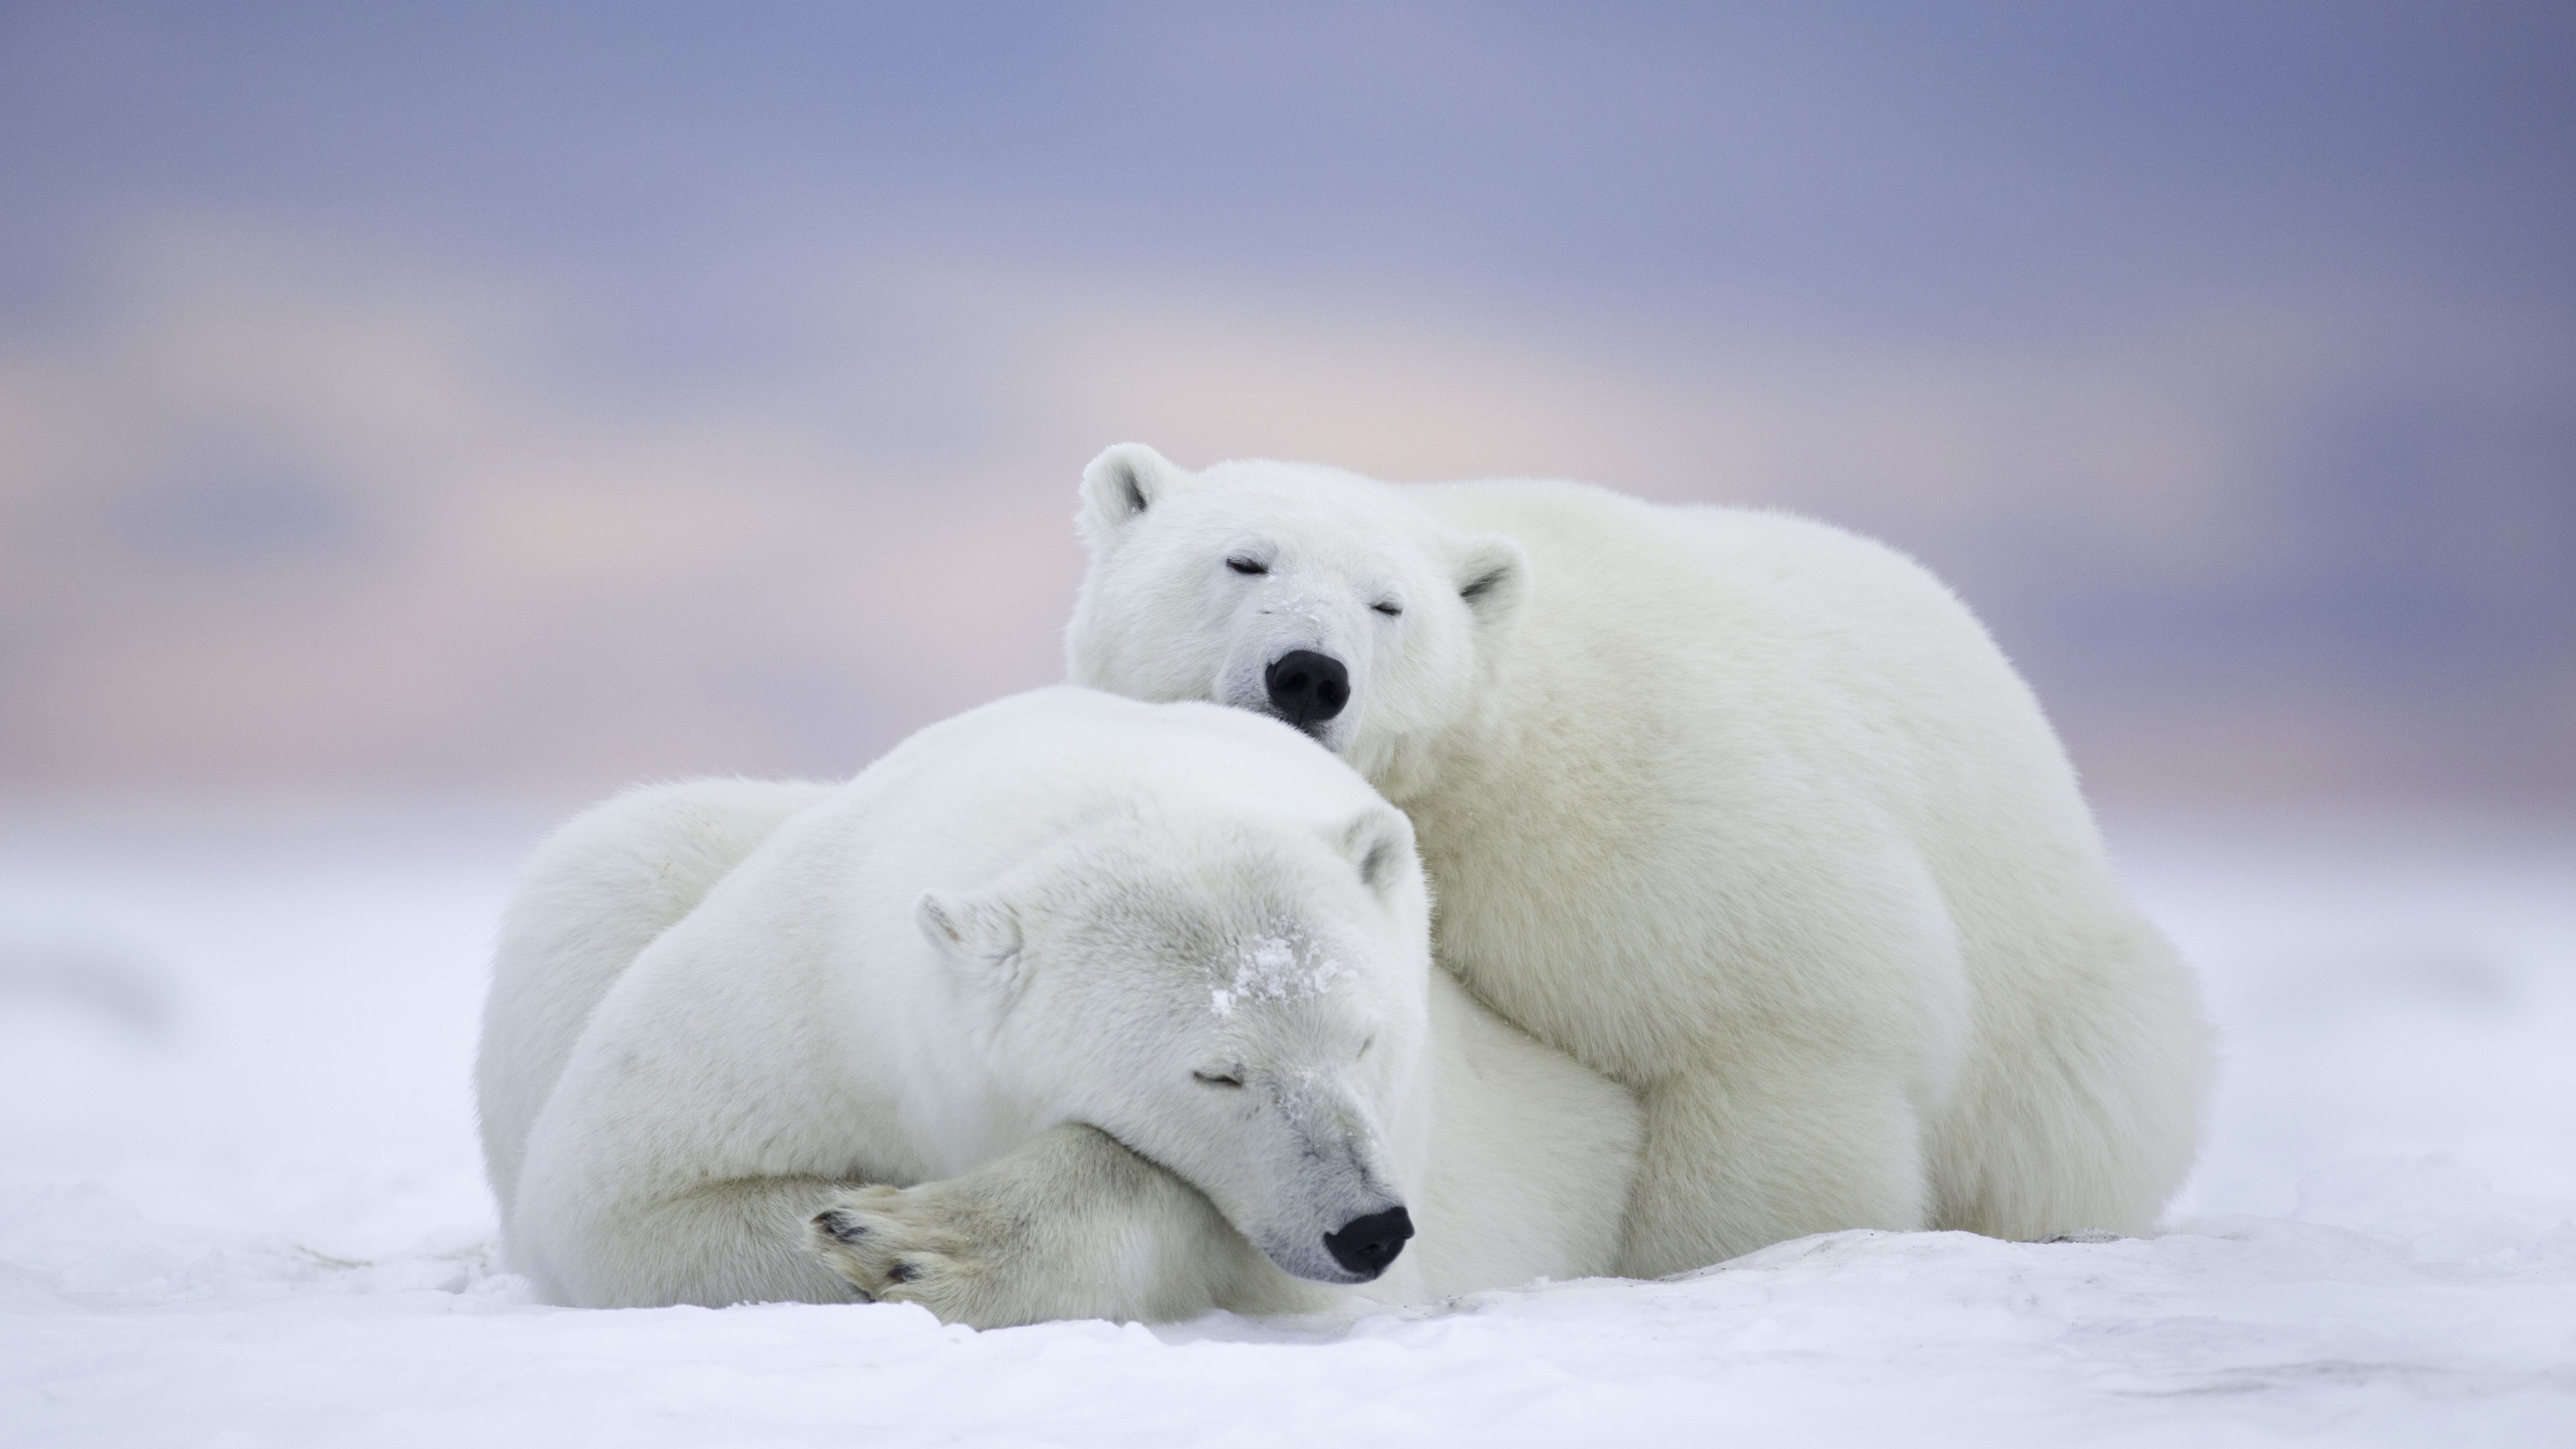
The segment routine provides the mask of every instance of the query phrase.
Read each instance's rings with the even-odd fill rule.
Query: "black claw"
[[[918,1268],[907,1262],[898,1260],[886,1271],[889,1281],[899,1283],[912,1282],[920,1276]]]
[[[866,1227],[841,1210],[828,1210],[815,1216],[811,1221],[835,1239],[847,1244],[854,1244],[866,1236]]]

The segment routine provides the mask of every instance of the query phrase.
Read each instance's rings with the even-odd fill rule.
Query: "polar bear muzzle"
[[[1363,1281],[1375,1280],[1397,1257],[1414,1232],[1407,1208],[1400,1205],[1353,1219],[1337,1231],[1324,1235],[1324,1245],[1337,1263]]]
[[[1342,713],[1350,698],[1348,669],[1340,660],[1314,650],[1298,649],[1286,652],[1267,666],[1264,678],[1270,708],[1284,721],[1311,735],[1320,735],[1320,727]]]

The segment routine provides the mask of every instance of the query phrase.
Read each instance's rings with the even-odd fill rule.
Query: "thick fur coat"
[[[635,790],[567,824],[528,866],[504,924],[477,1067],[485,1149],[511,1261],[550,1301],[597,1306],[869,1298],[922,1302],[947,1319],[985,1325],[1085,1316],[1152,1318],[1325,1307],[1340,1292],[1399,1302],[1610,1269],[1635,1163],[1639,1110],[1630,1094],[1494,1017],[1429,963],[1429,903],[1409,824],[1347,767],[1279,723],[1204,705],[1151,705],[1065,687],[1011,698],[922,731],[846,786],[715,780]]]
[[[1884,546],[1779,513],[1659,506],[1562,481],[1395,487],[1322,466],[1240,461],[1188,473],[1140,445],[1110,449],[1087,472],[1080,520],[1092,560],[1067,641],[1075,681],[1147,700],[1209,700],[1292,720],[1346,759],[1410,816],[1439,898],[1436,955],[1485,1005],[1640,1095],[1647,1136],[1619,1262],[1624,1273],[1659,1276],[1800,1235],[1843,1228],[1958,1228],[2014,1239],[2147,1228],[2194,1158],[2210,1039],[2189,973],[2117,886],[2070,767],[2032,695],[1967,609],[1923,569]]]

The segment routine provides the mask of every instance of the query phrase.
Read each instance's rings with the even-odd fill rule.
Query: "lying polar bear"
[[[1072,680],[1145,700],[1214,700],[1293,722],[1345,758],[1412,819],[1439,900],[1439,963],[1506,1018],[1640,1094],[1647,1132],[1619,1271],[1649,1277],[1709,1264],[1786,1238],[1842,1228],[1960,1228],[2011,1239],[2148,1227],[2193,1160],[2210,1047],[2191,975],[2120,891],[2067,761],[2033,697],[1974,617],[1937,580],[1895,552],[1823,525],[1769,512],[1653,505],[1575,483],[1520,481],[1399,488],[1324,466],[1242,460],[1193,473],[1129,444],[1087,469],[1079,520],[1092,560],[1066,639]]]
[[[1609,1270],[1635,1160],[1638,1111],[1626,1092],[1500,1022],[1428,963],[1428,897],[1407,821],[1330,755],[1276,722],[1204,705],[1148,705],[1060,687],[1013,697],[919,732],[846,786],[713,781],[637,790],[577,818],[541,848],[508,910],[485,1014],[477,1080],[484,1144],[511,1261],[549,1301],[590,1306],[871,1298],[921,1302],[945,1319],[987,1326],[1080,1315],[1148,1319],[1325,1307],[1341,1284],[1396,1302]]]

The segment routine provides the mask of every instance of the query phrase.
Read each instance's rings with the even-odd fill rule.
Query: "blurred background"
[[[1104,444],[1138,438],[1191,466],[1249,454],[1321,460],[1396,479],[1566,475],[1665,500],[1785,506],[1887,539],[1951,579],[2033,680],[2096,795],[2115,807],[2461,805],[2559,813],[2576,804],[2576,14],[2557,4],[1780,5],[127,5],[0,5],[0,793],[16,800],[477,791],[570,801],[637,778],[728,771],[847,774],[920,723],[1061,674],[1059,635],[1082,565],[1070,522],[1078,470]]]

